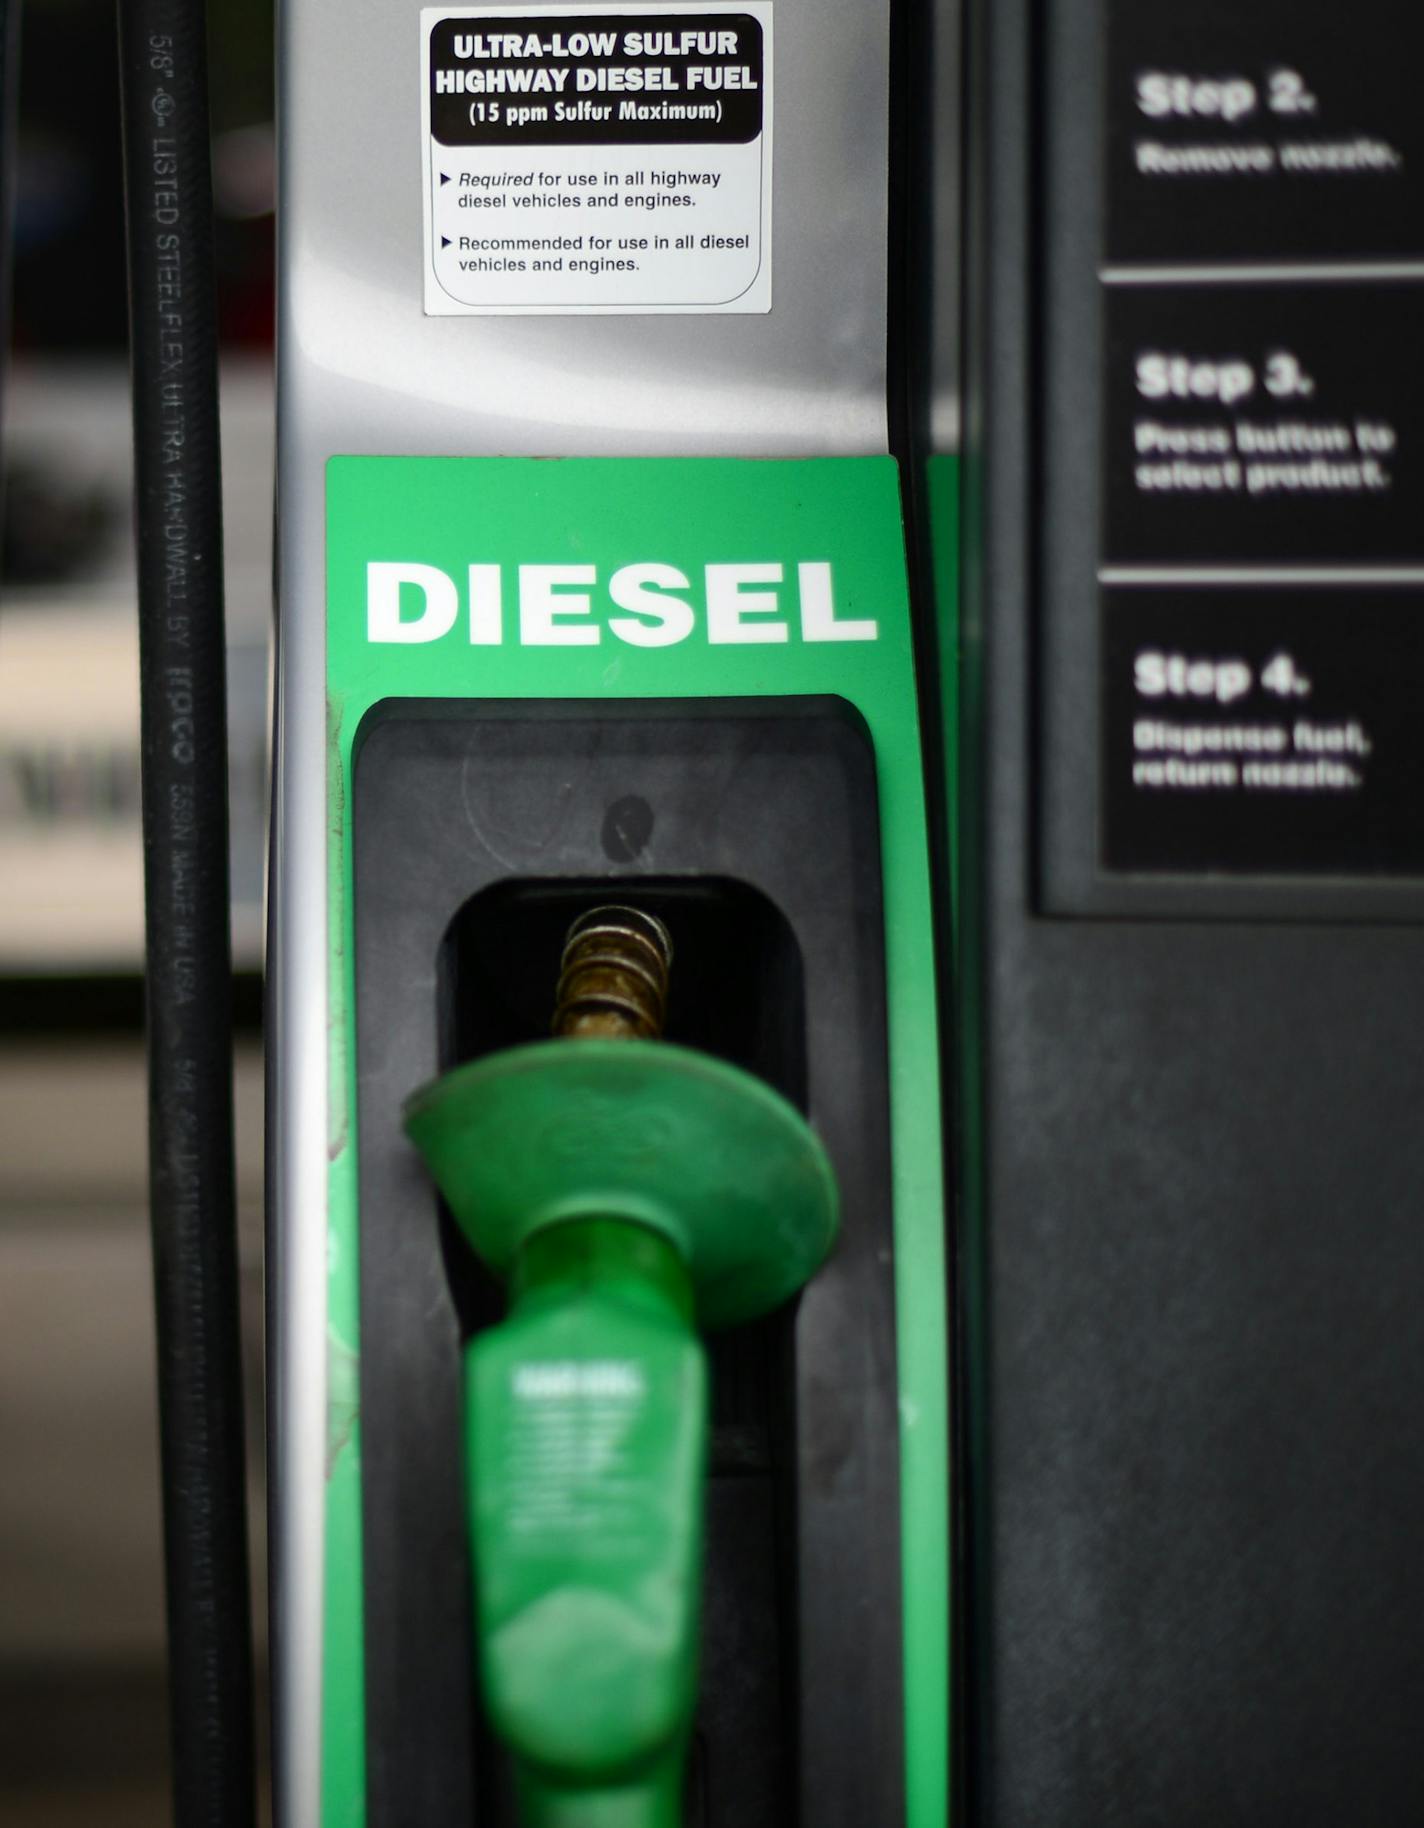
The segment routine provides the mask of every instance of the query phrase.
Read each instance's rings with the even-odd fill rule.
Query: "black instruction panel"
[[[1412,0],[1109,0],[1107,61],[1108,261],[1175,264],[1185,259],[1227,262],[1417,259],[1424,206],[1424,114],[1418,99],[1421,21]]]
[[[1424,101],[1424,6],[1416,0],[1102,0],[1097,259],[1091,282],[1098,351],[1096,875],[1234,879],[1389,880],[1424,876]]]

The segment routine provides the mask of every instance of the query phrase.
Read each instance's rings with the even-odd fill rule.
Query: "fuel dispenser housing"
[[[1419,24],[1410,9],[994,1],[972,9],[961,973],[967,1153],[961,1167],[966,1509],[963,1693],[965,1821],[1030,1824],[1413,1822],[1422,1770],[1417,1619],[1424,1487],[1416,1419],[1424,1386],[1416,1297],[1424,1178],[1424,950],[1418,924],[1418,580],[1385,523],[1418,486],[1405,462],[1393,503],[1205,487],[1151,493],[1136,478],[1138,425],[1236,444],[1238,427],[1289,418],[1311,425],[1358,413],[1420,422],[1417,369],[1393,361],[1400,321],[1417,318],[1421,257],[1412,76]],[[1223,731],[1283,726],[1290,761],[1291,699],[1317,721],[1373,721],[1380,772],[1363,794],[1170,785],[1156,727],[1194,730],[1198,757],[1233,753]],[[1412,177],[1309,179],[1277,149],[1358,137],[1407,153]],[[1292,351],[1315,390],[1241,395],[1239,367]],[[1153,652],[1198,668],[1176,697],[1134,683],[1134,661]],[[1271,107],[1272,73],[1305,79],[1314,108]],[[1273,694],[1275,655],[1310,679],[1314,700]],[[1187,360],[1186,399],[1153,398],[1167,357]],[[1155,175],[1197,167],[1256,174],[1222,179]]]
[[[666,1036],[765,1080],[812,1124],[836,1170],[842,1215],[838,1247],[796,1302],[712,1341],[704,1647],[687,1821],[941,1828],[947,1788],[949,1567],[944,1238],[933,905],[899,469],[890,452],[887,273],[894,262],[887,8],[583,8],[621,33],[667,24],[736,38],[725,63],[765,83],[759,133],[727,141],[728,186],[757,165],[759,265],[739,304],[564,308],[568,268],[538,309],[470,307],[471,289],[504,287],[505,271],[451,270],[440,180],[493,167],[435,79],[437,54],[482,69],[479,32],[500,30],[502,67],[550,73],[582,13],[305,1],[284,15],[280,470],[283,511],[273,952],[276,1467],[278,1795],[289,1824],[514,1828],[519,1804],[480,1695],[461,1454],[461,1355],[502,1313],[502,1292],[466,1249],[400,1124],[403,1102],[430,1078],[546,1034],[551,976],[569,922],[606,902],[626,902],[667,923],[678,955]],[[375,120],[401,127],[376,157]]]

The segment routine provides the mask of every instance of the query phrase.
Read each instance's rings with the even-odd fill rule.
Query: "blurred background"
[[[113,0],[23,0],[16,169],[12,364],[4,402],[4,511],[0,558],[0,1822],[7,1828],[154,1828],[167,1819],[163,1612],[152,1312],[147,1232],[137,654],[116,38]],[[272,8],[269,0],[209,0],[219,267],[225,348],[223,386],[231,737],[238,1147],[257,1615],[262,1632],[261,1127],[260,949],[266,773],[272,490]]]

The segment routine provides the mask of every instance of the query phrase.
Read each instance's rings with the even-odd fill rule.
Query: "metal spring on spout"
[[[587,912],[571,925],[564,945],[552,1029],[559,1038],[660,1038],[664,1025],[672,949],[671,937],[661,920],[639,910],[621,906],[603,906]]]

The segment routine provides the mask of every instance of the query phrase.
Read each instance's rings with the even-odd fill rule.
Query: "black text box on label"
[[[1355,876],[1424,874],[1424,588],[1302,588],[1108,589],[1103,602],[1102,862],[1111,871]]]
[[[749,14],[662,12],[629,15],[591,10],[579,13],[462,16],[438,20],[431,29],[429,53],[430,120],[433,139],[446,146],[733,144],[750,142],[762,132],[764,63],[762,24]]]
[[[1302,5],[1294,0],[1111,0],[1106,83],[1107,258],[1111,262],[1181,263],[1195,261],[1272,262],[1424,258],[1424,118],[1417,91],[1424,58],[1424,11],[1415,0],[1355,0],[1347,7]]]
[[[1418,348],[1424,313],[1424,285],[1395,283],[1370,285],[1170,286],[1108,288],[1105,292],[1104,561],[1112,564],[1327,563],[1418,563],[1424,560],[1424,371]]]

